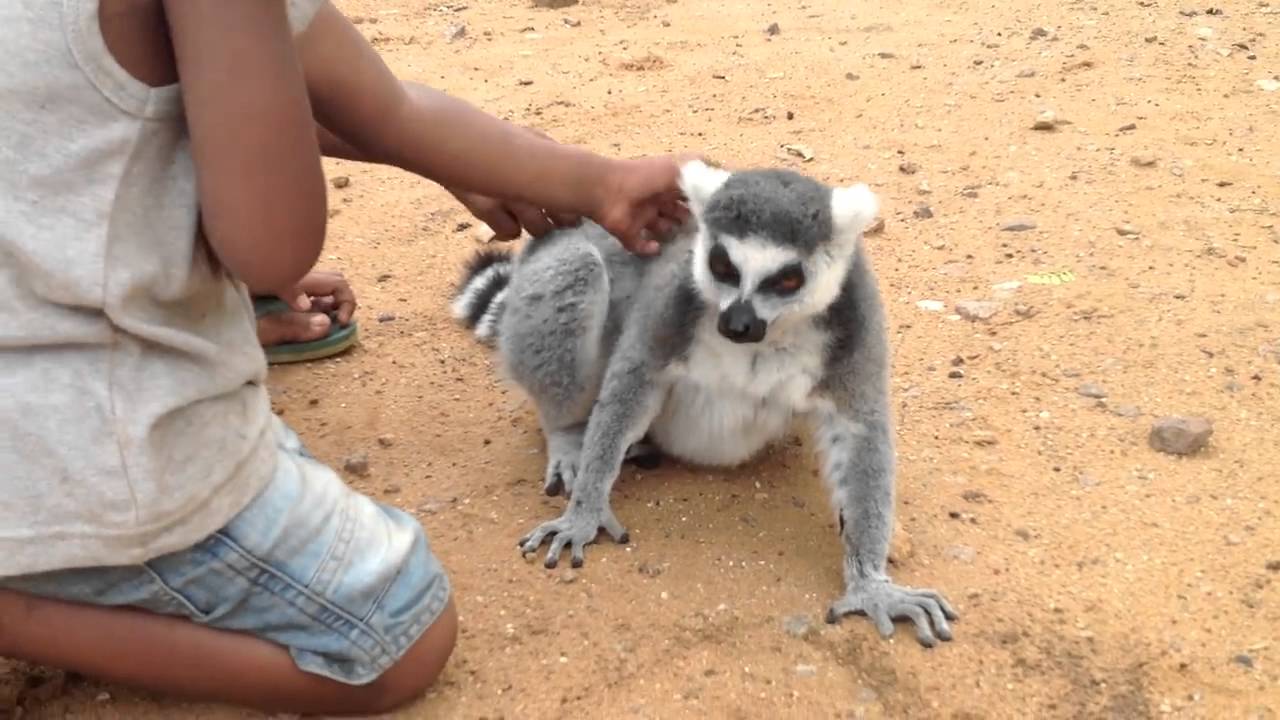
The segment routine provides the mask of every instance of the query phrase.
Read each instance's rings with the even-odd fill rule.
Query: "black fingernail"
[[[825,622],[829,624],[835,624],[839,622],[840,617],[834,608],[828,608],[825,617]]]
[[[553,569],[557,567],[558,563],[558,557],[548,557],[544,562],[544,567],[548,569]]]
[[[584,559],[575,557],[571,561],[571,568],[581,568],[584,563]]]
[[[629,533],[623,532],[618,540],[618,544],[625,544],[629,543]]]

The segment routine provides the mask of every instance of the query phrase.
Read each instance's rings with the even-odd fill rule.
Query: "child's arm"
[[[447,187],[527,203],[551,212],[590,216],[633,247],[647,252],[656,249],[652,241],[641,240],[643,230],[680,220],[677,161],[667,158],[620,161],[540,138],[526,130],[484,113],[467,103],[421,85],[399,82],[361,35],[338,11],[328,4],[318,12],[301,39],[299,50],[315,115],[319,123],[361,154],[427,177]]]
[[[251,286],[288,291],[310,270],[322,249],[327,215],[324,181],[311,110],[284,3],[255,0],[163,0],[182,88],[196,169],[202,225],[210,245],[227,270]]]

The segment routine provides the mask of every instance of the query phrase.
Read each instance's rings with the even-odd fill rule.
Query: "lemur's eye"
[[[717,244],[710,250],[708,263],[711,274],[718,282],[736,286],[739,282],[740,278],[739,272],[732,262],[723,246]]]
[[[803,270],[798,266],[789,266],[771,276],[765,284],[768,289],[778,295],[789,295],[795,293],[805,285],[805,278]]]

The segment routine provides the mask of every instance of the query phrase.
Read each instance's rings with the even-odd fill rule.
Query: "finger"
[[[944,641],[950,641],[953,636],[941,607],[938,603],[927,600],[920,603],[928,613],[938,637]]]
[[[932,601],[938,605],[945,616],[949,620],[958,620],[958,614],[949,603],[941,594],[934,590],[929,589],[911,590],[910,595]]]
[[[904,616],[910,619],[915,626],[918,642],[927,647],[935,647],[937,641],[931,630],[928,617],[923,609],[915,605],[903,604],[895,608],[895,615]]]
[[[484,208],[472,213],[479,219],[486,223],[494,233],[493,240],[502,242],[515,240],[520,236],[522,229],[519,221],[504,207],[495,203],[492,207]]]
[[[328,313],[334,310],[337,305],[333,296],[327,295],[328,296],[311,297],[311,308],[313,312]]]
[[[512,203],[508,205],[508,209],[516,218],[523,227],[533,238],[542,237],[553,230],[554,226],[540,208],[523,203]]]
[[[522,538],[518,543],[521,547],[522,553],[530,553],[536,551],[542,544],[546,536],[556,531],[549,523],[540,526],[531,533]]]
[[[571,567],[576,568],[581,568],[585,561],[585,556],[584,544],[577,541],[571,542]]]
[[[335,290],[333,298],[337,311],[338,320],[339,324],[345,327],[349,324],[357,307],[357,302],[354,290],[345,282]]]
[[[567,533],[559,533],[552,539],[548,553],[544,562],[544,566],[548,569],[553,569],[557,567],[560,556],[565,546],[571,539]]]
[[[867,613],[873,622],[882,638],[887,639],[893,636],[895,631],[894,623],[888,612],[881,607]]]
[[[311,299],[307,293],[300,288],[296,288],[293,292],[287,293],[280,298],[293,310],[300,312],[309,312],[312,308],[312,304]]]
[[[629,540],[629,536],[623,525],[617,519],[611,512],[607,514],[602,523],[604,529],[614,541],[620,544],[626,544]]]

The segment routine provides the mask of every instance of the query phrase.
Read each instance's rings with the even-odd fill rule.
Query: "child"
[[[656,252],[653,236],[683,220],[675,158],[614,160],[552,142],[427,88],[397,81],[358,32],[325,0],[13,0],[0,5],[6,59],[0,71],[0,304],[0,580],[0,654],[157,691],[291,713],[375,713],[410,702],[435,680],[454,646],[457,621],[447,577],[414,518],[349,490],[270,410],[250,293],[293,298],[322,250],[327,214],[320,153],[395,165],[442,183],[486,222],[541,232],[582,215],[595,219],[637,252]]]

